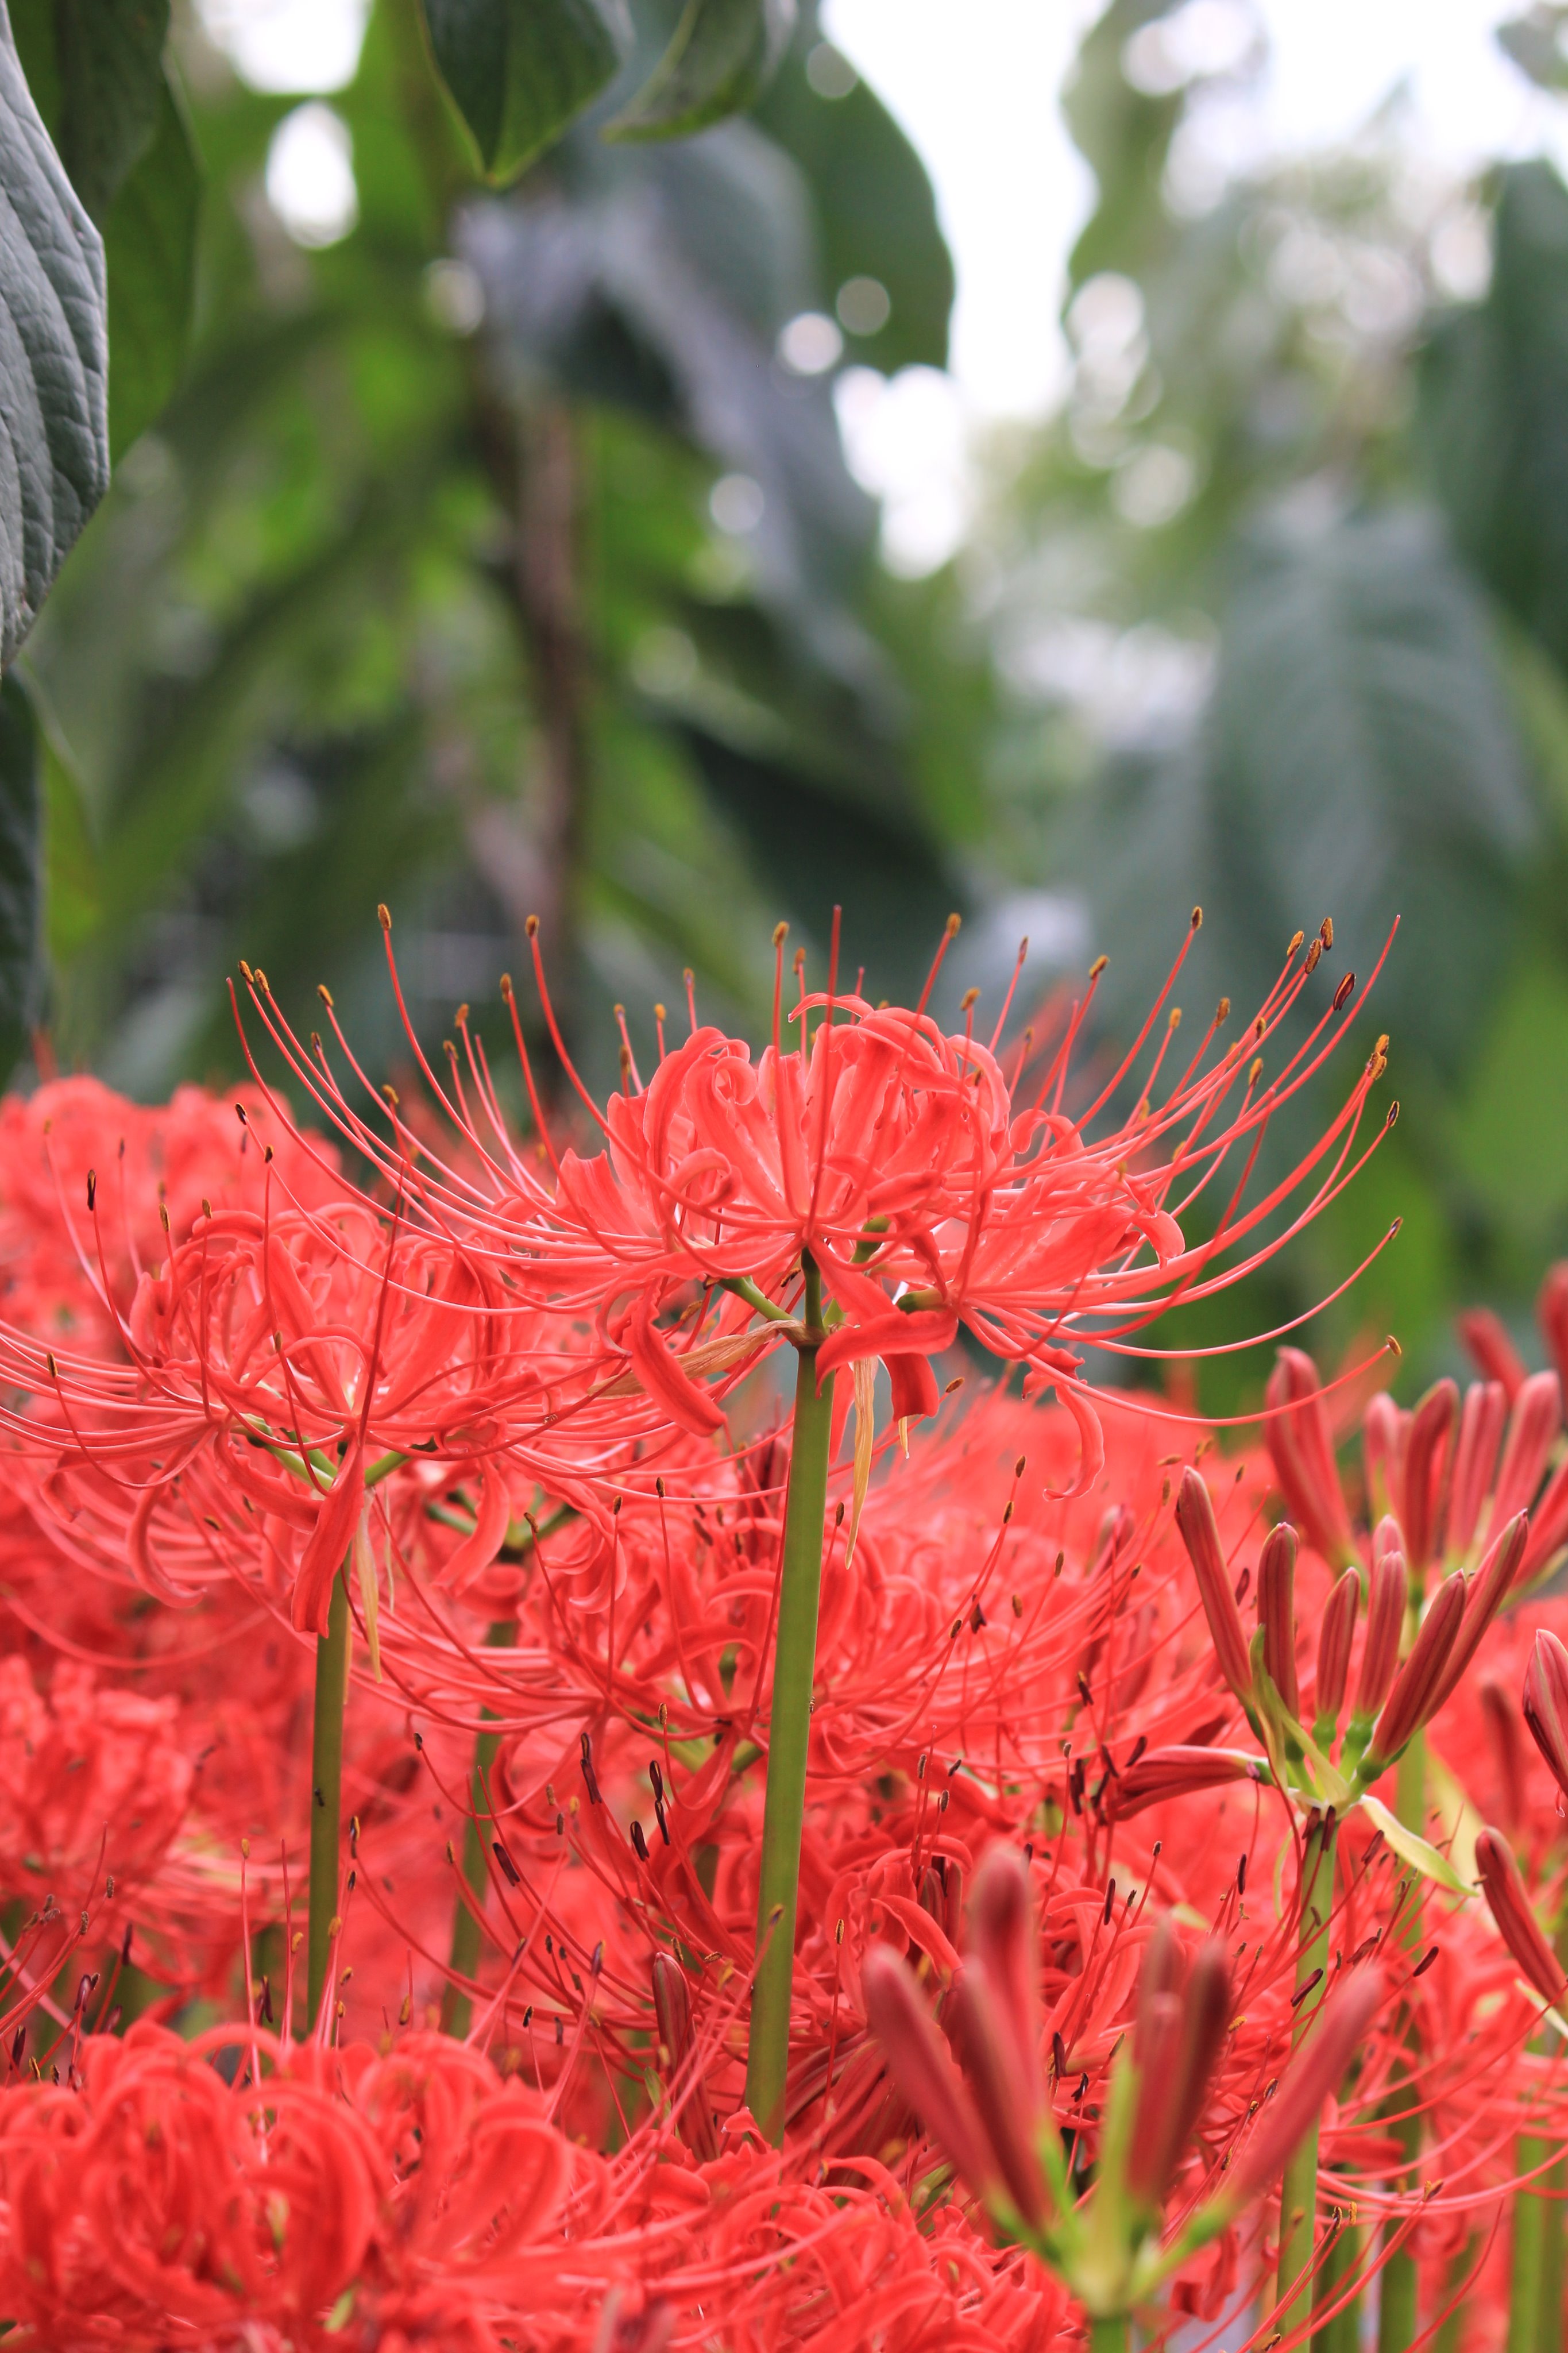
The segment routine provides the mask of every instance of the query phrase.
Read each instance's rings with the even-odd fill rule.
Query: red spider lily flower
[[[1190,1466],[1183,1472],[1176,1507],[1176,1521],[1191,1560],[1222,1674],[1237,1697],[1246,1704],[1251,1700],[1253,1682],[1246,1634],[1222,1549],[1213,1503],[1203,1477]]]
[[[1559,1261],[1549,1270],[1539,1290],[1536,1305],[1538,1324],[1552,1363],[1563,1388],[1564,1394],[1568,1394],[1568,1261]]]
[[[1294,1717],[1300,1712],[1296,1658],[1296,1627],[1293,1589],[1297,1551],[1297,1533],[1288,1522],[1281,1522],[1268,1535],[1258,1565],[1258,1614],[1264,1639],[1262,1661],[1288,1713]]]
[[[1311,2029],[1295,2054],[1230,2172],[1226,2199],[1238,2209],[1268,2189],[1289,2159],[1325,2103],[1338,2090],[1348,2065],[1387,1994],[1387,1980],[1374,1963],[1352,1971],[1322,2005]]]
[[[1462,1620],[1439,1682],[1433,1709],[1441,1706],[1457,1686],[1476,1654],[1484,1637],[1518,1582],[1528,1562],[1531,1530],[1528,1515],[1521,1510],[1498,1531],[1469,1585]]]
[[[1482,1510],[1490,1493],[1507,1416],[1508,1393],[1499,1380],[1472,1383],[1467,1390],[1462,1409],[1450,1491],[1447,1538],[1449,1553],[1460,1556],[1468,1553],[1479,1525]],[[1519,1387],[1522,1387],[1524,1377],[1521,1367]]]
[[[543,1185],[507,1134],[481,1050],[462,1022],[468,1082],[454,1046],[444,1086],[409,1031],[414,1054],[461,1140],[463,1166],[440,1160],[392,1108],[393,1145],[353,1113],[321,1050],[307,1053],[286,1026],[259,976],[247,976],[255,1008],[297,1078],[349,1142],[406,1193],[409,1219],[490,1257],[542,1303],[591,1314],[623,1365],[666,1414],[700,1433],[717,1427],[724,1385],[787,1332],[804,1251],[819,1270],[836,1317],[816,1357],[819,1375],[879,1356],[893,1368],[900,1407],[929,1409],[934,1385],[912,1368],[967,1327],[1002,1360],[1024,1364],[1035,1387],[1053,1386],[1079,1427],[1083,1451],[1075,1493],[1087,1490],[1104,1461],[1100,1423],[1075,1346],[1121,1347],[1173,1297],[1195,1301],[1240,1278],[1287,1237],[1259,1235],[1300,1186],[1317,1187],[1285,1231],[1293,1231],[1347,1183],[1365,1098],[1384,1067],[1375,1052],[1327,1133],[1287,1178],[1244,1208],[1240,1188],[1208,1240],[1188,1246],[1180,1216],[1321,1064],[1352,1016],[1350,983],[1266,1088],[1248,1055],[1279,1029],[1316,965],[1296,949],[1244,1041],[1211,1060],[1215,1025],[1163,1098],[1154,1092],[1177,1029],[1172,1015],[1131,1115],[1098,1133],[1103,1107],[1131,1080],[1175,974],[1128,1058],[1089,1112],[1074,1120],[1063,1108],[1069,1058],[1086,1008],[1079,1007],[1036,1096],[1021,1103],[994,1053],[972,1035],[945,1036],[924,1010],[878,1008],[837,987],[801,996],[798,1044],[786,1050],[780,1030],[754,1063],[743,1043],[700,1027],[642,1084],[628,1059],[626,1088],[600,1109],[573,1071],[554,1024],[535,937],[533,957],[546,1017],[568,1078],[606,1143],[591,1161],[548,1145],[555,1182]],[[668,1345],[698,1287],[726,1293],[708,1337],[699,1322]]]
[[[988,2199],[1000,2187],[1003,2174],[973,2098],[906,1965],[886,1945],[872,1945],[862,1961],[862,1980],[868,2017],[902,2092],[951,2164],[976,2195]]]
[[[1157,1803],[1246,1781],[1261,1783],[1268,1771],[1260,1758],[1243,1751],[1176,1744],[1147,1750],[1121,1770],[1106,1794],[1107,1810],[1121,1820]]]
[[[1568,1650],[1552,1631],[1543,1627],[1537,1631],[1525,1674],[1521,1702],[1524,1720],[1541,1753],[1564,1794],[1568,1796]]]
[[[652,1959],[652,1983],[663,2065],[671,2083],[681,2087],[674,2096],[674,2110],[681,2134],[700,2161],[715,2161],[720,2151],[692,2028],[690,2000],[685,1973],[668,1955],[659,1952]]]
[[[1476,1860],[1479,1883],[1497,1928],[1525,1978],[1549,2004],[1559,2005],[1568,1991],[1568,1976],[1541,1929],[1531,1905],[1511,1849],[1500,1832],[1488,1826],[1476,1835]]]
[[[93,1670],[66,1660],[56,1664],[47,1694],[40,1694],[26,1660],[14,1654],[0,1660],[0,1884],[6,1898],[34,1901],[62,1883],[81,1902],[105,1873],[122,1901],[153,1873],[181,1827],[192,1792],[193,1766],[173,1739],[175,1702],[102,1686]]]

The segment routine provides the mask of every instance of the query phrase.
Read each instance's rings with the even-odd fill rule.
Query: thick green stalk
[[[1507,2353],[1537,2353],[1543,2314],[1548,2232],[1562,2231],[1561,2219],[1545,2198],[1521,2191],[1513,2199],[1512,2239]],[[1545,2152],[1543,2144],[1531,2137],[1522,2137],[1518,2144],[1518,2162],[1522,2170],[1539,2164]]]
[[[832,1405],[832,1383],[818,1396],[816,1365],[821,1335],[821,1284],[816,1264],[805,1255],[805,1324],[812,1338],[799,1346],[792,1449],[784,1527],[759,1891],[758,1939],[762,1952],[752,1994],[746,2093],[749,2106],[761,2129],[776,2144],[783,2139],[799,1869],[815,1667]]]
[[[1533,2353],[1563,2353],[1565,2274],[1568,2271],[1568,2162],[1559,2161],[1543,2179],[1544,2194],[1540,2200],[1543,2214],[1543,2239],[1541,2294]]]
[[[1284,2303],[1274,2325],[1287,2337],[1306,2325],[1318,2293],[1310,2274],[1316,2247],[1319,2126],[1316,2118],[1288,2163],[1282,2177],[1278,2291]],[[1337,1826],[1331,1817],[1315,1819],[1309,1827],[1304,1846],[1296,1986],[1312,1986],[1298,2003],[1291,2046],[1300,2042],[1326,1993]]]
[[[1115,2316],[1092,2319],[1090,2325],[1090,2353],[1129,2353],[1130,2340],[1129,2324],[1126,2316]]]
[[[1332,2303],[1356,2268],[1361,2255],[1361,2233],[1352,2224],[1343,2222],[1326,2253],[1321,2269],[1316,2301],[1320,2306]],[[1359,2353],[1359,2293],[1340,2311],[1316,2326],[1311,2341],[1311,2353]]]
[[[1380,2269],[1378,2353],[1405,2353],[1418,2332],[1418,2272],[1415,2257],[1405,2245],[1390,2253]],[[1401,1823],[1425,1836],[1426,1805],[1426,1743],[1424,1732],[1415,1734],[1397,1767],[1395,1810]],[[1419,2115],[1396,2116],[1390,2127],[1409,2167],[1414,2167],[1422,2144],[1422,2124]],[[1424,1911],[1415,1884],[1405,1907],[1400,1927],[1401,1939],[1411,1953],[1417,1951],[1423,1938]],[[1391,2105],[1396,2109],[1414,2094],[1413,2084],[1406,2092],[1395,2087]],[[1400,2226],[1391,2219],[1386,2233],[1391,2237]]]
[[[333,1579],[327,1636],[319,1638],[316,1661],[312,1749],[308,1934],[308,2025],[314,2027],[330,1972],[331,1949],[336,1930],[341,1831],[342,1747],[350,1655],[350,1621],[346,1566]]]
[[[470,1796],[471,1810],[464,1838],[463,1875],[482,1912],[489,1884],[481,1818],[489,1813],[491,1799],[487,1782],[499,1749],[499,1735],[483,1731],[477,1736]],[[481,1953],[481,1926],[477,1912],[459,1896],[455,1905],[449,1964],[454,1972],[471,1980],[476,1974]],[[443,1995],[442,2030],[458,2039],[467,2036],[471,2021],[472,2000],[458,1985],[449,1981]],[[485,1638],[488,1648],[515,1647],[518,1629],[515,1620],[497,1620],[490,1625]],[[494,1714],[487,1707],[480,1712],[487,1720]]]
[[[1467,2305],[1462,2291],[1476,2263],[1481,2244],[1480,2235],[1473,2233],[1451,2261],[1445,2288],[1445,2304],[1455,2299],[1433,2342],[1433,2353],[1458,2353],[1467,2316]]]

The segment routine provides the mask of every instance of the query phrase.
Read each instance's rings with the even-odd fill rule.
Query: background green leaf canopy
[[[181,16],[165,42],[103,0],[123,100],[81,148],[109,252],[110,424],[121,470],[29,643],[24,670],[43,732],[35,790],[47,815],[47,965],[32,984],[54,1053],[147,1092],[237,1063],[221,977],[244,953],[295,1009],[325,977],[371,1060],[396,1060],[373,907],[389,902],[416,1018],[437,1037],[459,998],[492,1030],[525,914],[540,912],[565,1020],[595,1083],[616,1081],[617,1002],[646,1054],[655,1001],[679,1008],[689,966],[704,1012],[756,1032],[769,1015],[772,924],[787,916],[817,970],[835,901],[872,997],[916,990],[949,908],[968,919],[942,986],[997,1003],[1019,932],[1037,942],[1018,1018],[1102,946],[1101,1039],[1126,1034],[1204,904],[1183,997],[1258,997],[1296,928],[1336,919],[1321,997],[1402,924],[1357,1052],[1388,1029],[1402,1121],[1358,1186],[1273,1275],[1270,1296],[1188,1315],[1194,1346],[1310,1305],[1397,1215],[1405,1229],[1350,1303],[1312,1328],[1330,1356],[1364,1318],[1399,1329],[1413,1379],[1445,1359],[1451,1302],[1488,1295],[1519,1325],[1542,1251],[1568,1246],[1568,1169],[1544,1105],[1568,1057],[1568,530],[1557,498],[1568,294],[1568,193],[1547,163],[1512,163],[1429,200],[1412,195],[1391,120],[1355,147],[1236,170],[1200,202],[1173,195],[1192,124],[1226,74],[1132,69],[1173,9],[1119,0],[1088,28],[1062,100],[1098,186],[1065,293],[1068,372],[1052,411],[980,452],[976,511],[954,562],[911,580],[879,561],[877,505],[847,466],[838,424],[843,370],[943,366],[954,277],[920,156],[804,7],[786,39],[779,13],[577,0],[524,9],[377,0],[355,80],[330,100],[351,151],[358,225],[317,250],[294,243],[262,193],[274,138],[295,102],[247,90]],[[89,0],[22,0],[13,17],[44,119],[70,144],[61,30]],[[691,121],[698,68],[744,55],[775,69],[710,84],[749,110],[673,144],[603,137],[629,111]],[[1458,300],[1434,259],[1455,206],[1490,236],[1490,279]],[[1215,1359],[1201,1377],[1218,1403],[1257,1378]]]

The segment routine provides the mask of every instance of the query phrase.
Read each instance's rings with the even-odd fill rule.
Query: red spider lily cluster
[[[1382,1039],[1298,1164],[1277,1169],[1264,1136],[1361,1017],[1364,989],[1327,984],[1325,924],[1237,1036],[1225,1005],[1190,1052],[1168,987],[1121,1064],[1082,1067],[1087,993],[1011,1049],[829,985],[799,992],[761,1055],[702,1025],[595,1103],[554,1037],[547,1087],[510,992],[517,1071],[496,1074],[467,1017],[403,1092],[371,1084],[322,990],[329,1033],[300,1040],[257,973],[239,998],[254,1082],[237,1105],[191,1090],[148,1112],[72,1078],[0,1111],[0,2310],[18,2348],[1065,2348],[1187,2329],[1231,2348],[1348,2330],[1381,2303],[1386,2344],[1494,2344],[1568,2138],[1561,1915],[1568,1877],[1568,1614],[1550,1583],[1568,1538],[1568,1275],[1542,1293],[1549,1371],[1530,1375],[1494,1322],[1466,1324],[1481,1377],[1400,1409],[1368,1360],[1332,1384],[1286,1345],[1256,1442],[1109,1377],[1161,1313],[1241,1278],[1337,1193],[1384,1131]]]

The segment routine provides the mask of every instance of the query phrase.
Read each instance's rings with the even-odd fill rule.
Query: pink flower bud
[[[1394,1759],[1430,1716],[1441,1694],[1442,1679],[1465,1612],[1466,1582],[1462,1573],[1457,1571],[1441,1584],[1424,1619],[1408,1657],[1400,1668],[1369,1744],[1372,1758],[1388,1761]]]
[[[922,2125],[973,2194],[984,2200],[994,2194],[999,2179],[974,2105],[906,1963],[887,1946],[877,1942],[868,1948],[861,1964],[862,1983],[868,2023],[885,2053],[895,2084]]]
[[[1511,1850],[1500,1832],[1487,1826],[1476,1837],[1476,1860],[1481,1887],[1500,1934],[1527,1981],[1550,2003],[1558,2004],[1568,1990],[1568,1978],[1537,1922]]]
[[[1410,1419],[1386,1392],[1379,1392],[1369,1401],[1363,1418],[1363,1470],[1370,1509],[1386,1513],[1402,1492],[1405,1443]]]
[[[1473,1542],[1484,1503],[1490,1489],[1507,1411],[1507,1394],[1500,1381],[1472,1382],[1464,1398],[1451,1485],[1447,1538],[1450,1554],[1467,1554]]]
[[[1389,1549],[1375,1557],[1371,1573],[1367,1620],[1354,1710],[1355,1715],[1371,1719],[1386,1700],[1398,1668],[1400,1646],[1407,1599],[1408,1583],[1405,1560],[1397,1550]]]
[[[1205,1482],[1191,1466],[1184,1471],[1176,1505],[1176,1521],[1192,1562],[1221,1672],[1234,1693],[1245,1702],[1250,1698],[1252,1683],[1247,1640],[1220,1542],[1213,1504]]]
[[[674,2116],[681,2137],[700,2163],[716,2160],[721,2151],[702,2073],[693,2061],[694,2042],[689,1989],[684,1972],[670,1956],[658,1951],[652,1961],[652,1986],[659,2041],[668,2053],[667,2076],[679,2081]]]
[[[1290,1515],[1313,1548],[1332,1563],[1343,1563],[1353,1557],[1348,1513],[1341,1485],[1318,1370],[1311,1358],[1300,1349],[1281,1348],[1267,1388],[1267,1402],[1273,1410],[1266,1424],[1268,1450]]]
[[[1564,1792],[1568,1795],[1568,1651],[1554,1634],[1543,1628],[1537,1631],[1524,1678],[1522,1702],[1524,1720],[1550,1769]]]
[[[1559,1261],[1550,1269],[1540,1288],[1537,1300],[1537,1322],[1552,1362],[1557,1371],[1565,1394],[1568,1394],[1568,1261]]]
[[[1495,1773],[1500,1819],[1510,1834],[1517,1832],[1525,1821],[1527,1806],[1522,1718],[1510,1688],[1496,1673],[1488,1673],[1480,1679],[1479,1693],[1484,1727]]]
[[[1336,1582],[1324,1607],[1321,1621],[1314,1707],[1319,1721],[1337,1719],[1344,1699],[1360,1598],[1360,1578],[1355,1569],[1346,1569]]]
[[[1521,1511],[1504,1525],[1491,1543],[1470,1585],[1462,1623],[1444,1670],[1429,1715],[1444,1703],[1468,1668],[1492,1621],[1518,1579],[1529,1534],[1529,1521]]]
[[[1033,1921],[1033,1902],[1026,1868],[1016,1849],[998,1843],[988,1850],[975,1876],[971,1914],[971,1949],[984,1969],[995,1999],[1000,2028],[1009,2042],[1012,2066],[1022,2093],[1035,2114],[1043,2107],[1045,2095],[1039,2056],[1042,2024],[1039,2011],[1037,1942]]]
[[[1155,1803],[1244,1780],[1262,1781],[1266,1775],[1259,1760],[1245,1752],[1188,1745],[1170,1745],[1149,1750],[1121,1770],[1120,1777],[1111,1782],[1106,1795],[1106,1810],[1119,1819],[1127,1818]]]
[[[1526,1369],[1501,1320],[1490,1309],[1478,1308],[1466,1311],[1456,1318],[1460,1338],[1483,1377],[1501,1386],[1507,1401],[1511,1402],[1526,1377]]]
[[[1035,2140],[1041,2113],[1017,2073],[1014,2041],[985,1964],[972,1955],[955,1973],[949,2000],[950,2031],[963,2069],[984,2138],[1013,2205],[1027,2224],[1037,2230],[1046,2216],[1046,2191]]]
[[[1555,1371],[1532,1375],[1522,1386],[1515,1399],[1493,1500],[1492,1525],[1497,1525],[1533,1503],[1552,1446],[1562,1427],[1562,1389]]]
[[[1521,1583],[1532,1582],[1548,1566],[1568,1538],[1568,1461],[1563,1461],[1550,1480],[1531,1516],[1531,1534],[1518,1576]]]
[[[1216,1936],[1205,1939],[1186,1974],[1168,1923],[1162,1923],[1145,1957],[1134,2034],[1134,2056],[1140,2070],[1139,2097],[1128,2167],[1128,2188],[1134,2200],[1146,2211],[1157,2211],[1163,2204],[1200,2114],[1230,2019],[1230,1988],[1224,1945]]]
[[[1280,1522],[1264,1542],[1258,1570],[1258,1615],[1264,1636],[1264,1664],[1289,1714],[1300,1715],[1293,1585],[1298,1543],[1296,1532],[1289,1522]]]
[[[1373,1965],[1352,1973],[1322,2004],[1315,2023],[1293,2055],[1271,2101],[1264,2107],[1253,2135],[1232,2170],[1229,2196],[1238,2207],[1266,2190],[1288,2160],[1329,2097],[1336,2092],[1349,2063],[1387,1990],[1384,1973]]]
[[[1452,1436],[1458,1408],[1458,1390],[1452,1379],[1444,1378],[1428,1390],[1415,1409],[1405,1447],[1400,1514],[1409,1562],[1418,1573],[1425,1570],[1436,1549],[1446,1499],[1446,1478]]]

